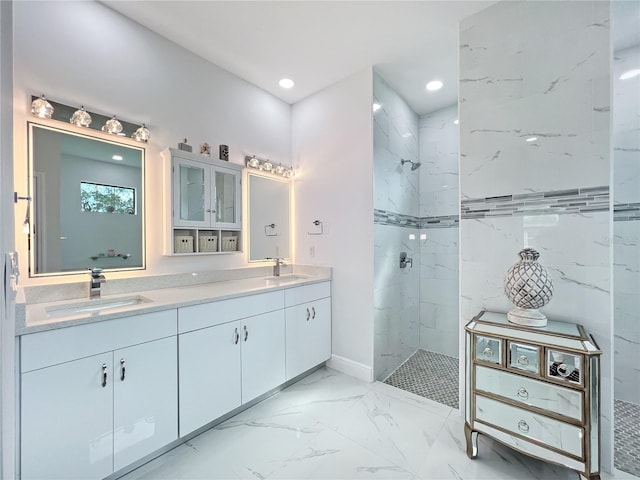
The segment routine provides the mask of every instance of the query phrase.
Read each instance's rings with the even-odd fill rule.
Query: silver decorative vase
[[[507,297],[516,307],[507,313],[508,321],[517,324],[538,327],[546,326],[547,322],[546,316],[537,310],[549,302],[553,295],[553,285],[552,280],[546,269],[538,263],[539,253],[531,248],[525,248],[519,252],[520,260],[507,271],[504,281],[504,291]]]

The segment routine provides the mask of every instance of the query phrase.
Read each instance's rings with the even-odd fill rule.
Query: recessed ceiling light
[[[113,155],[112,158],[113,160],[118,161],[122,161],[123,159],[124,158],[120,155]]]
[[[537,140],[539,138],[535,137],[529,137],[531,138],[527,138],[526,141],[528,142],[532,142]]]
[[[434,91],[438,90],[442,88],[443,84],[441,81],[437,80],[433,80],[426,84],[426,89],[430,91]]]
[[[381,108],[381,105],[377,103],[373,103],[372,108],[373,112],[375,112]]]
[[[632,69],[622,74],[619,78],[619,79],[624,80],[632,78],[637,76],[640,75],[640,69]]]
[[[284,88],[288,89],[293,87],[295,84],[292,80],[287,78],[284,78],[279,81],[279,85],[283,88]]]

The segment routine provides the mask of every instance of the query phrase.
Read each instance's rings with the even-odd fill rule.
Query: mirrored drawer
[[[475,388],[479,390],[501,396],[520,403],[536,407],[581,421],[583,416],[582,403],[582,391],[563,387],[488,367],[477,365],[475,369]]]
[[[533,373],[539,374],[539,369],[540,347],[509,341],[509,367]]]
[[[479,335],[475,335],[475,356],[476,360],[497,364],[502,364],[502,341],[496,338]]]
[[[583,434],[583,429],[574,425],[557,420],[497,401],[480,395],[475,395],[475,416],[477,420],[499,427],[508,431],[540,442],[545,445],[553,447],[582,458],[583,450],[582,442]]]
[[[566,381],[570,383],[582,385],[583,360],[581,355],[577,354],[569,353],[553,349],[547,349],[546,360],[546,376],[553,379]]]

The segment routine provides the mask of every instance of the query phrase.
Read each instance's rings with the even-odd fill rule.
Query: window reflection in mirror
[[[272,258],[276,257],[287,258],[291,257],[290,246],[290,181],[286,179],[280,179],[276,177],[266,176],[250,173],[248,177],[249,223],[249,261],[263,261],[267,258]]]
[[[100,267],[106,270],[141,269],[145,267],[144,248],[144,148],[109,140],[30,122],[29,127],[29,172],[31,204],[29,251],[31,276],[79,272],[92,267]]]

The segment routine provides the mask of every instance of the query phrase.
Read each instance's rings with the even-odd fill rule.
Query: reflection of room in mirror
[[[262,261],[269,257],[290,258],[290,183],[289,179],[285,179],[250,173],[248,177],[249,223],[249,261]]]
[[[30,177],[31,193],[34,197],[33,216],[34,221],[30,255],[30,275],[52,274],[83,271],[90,267],[99,267],[106,270],[144,268],[143,192],[144,149],[119,141],[103,140],[99,138],[30,122]]]

